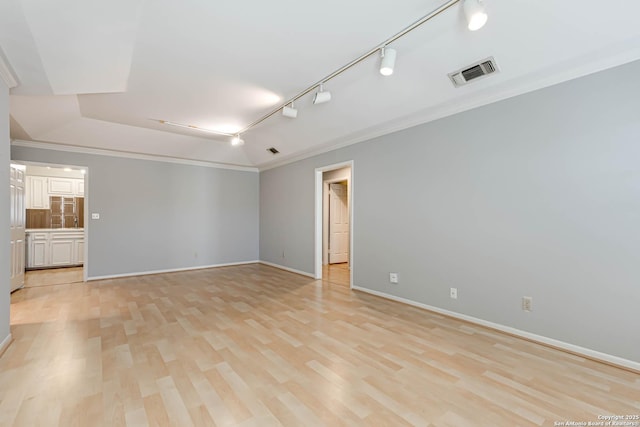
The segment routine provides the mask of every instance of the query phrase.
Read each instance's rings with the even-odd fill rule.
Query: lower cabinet
[[[48,266],[49,251],[48,244],[48,233],[36,233],[32,234],[30,232],[27,236],[27,268],[36,268]]]
[[[55,267],[56,266],[73,265],[73,247],[74,243],[72,240],[62,239],[55,239],[56,235],[52,235],[49,248],[50,248],[50,265]]]
[[[74,241],[74,249],[75,259],[76,263],[81,264],[85,263],[84,262],[84,240],[82,239],[78,239]]]
[[[27,232],[27,268],[41,268],[80,265],[83,264],[84,252],[84,233],[73,231],[53,231],[49,232]]]

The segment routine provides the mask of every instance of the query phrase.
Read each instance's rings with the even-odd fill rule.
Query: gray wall
[[[354,159],[354,285],[423,303],[640,362],[640,335],[637,328],[640,305],[640,102],[640,61],[500,102],[260,173],[260,259],[311,273],[314,267],[314,168]],[[521,297],[533,296],[533,312],[521,311]],[[400,284],[388,284],[389,272],[399,272]],[[458,300],[449,299],[449,287],[458,287]]]
[[[9,91],[1,77],[0,80],[0,179],[3,185],[0,185],[0,209],[3,213],[0,217],[0,344],[9,336],[10,330],[9,326],[10,324],[9,314],[10,310],[10,220],[9,216],[10,208],[9,183],[10,147],[9,142]]]
[[[88,211],[100,214],[100,220],[89,220],[89,277],[133,273],[258,260],[258,173],[143,160],[46,150],[14,146],[11,151],[13,160],[41,162],[88,167]]]

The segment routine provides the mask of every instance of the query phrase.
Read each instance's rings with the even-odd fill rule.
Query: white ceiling
[[[229,138],[161,124],[149,119],[160,119],[233,133],[252,122],[302,90],[375,46],[442,4],[443,0],[406,0],[395,2],[376,0],[326,0],[317,4],[288,0],[255,1],[157,0],[3,0],[0,4],[0,46],[19,82],[11,97],[11,137],[42,142],[263,168],[283,161],[359,141],[640,58],[640,2],[614,0],[599,2],[588,0],[485,0],[489,15],[487,26],[476,32],[467,31],[459,3],[392,45],[399,52],[394,75],[383,78],[377,71],[379,59],[375,55],[326,84],[334,97],[329,104],[311,105],[312,93],[298,101],[299,116],[294,121],[277,114],[244,134],[245,146],[230,147]],[[454,89],[446,74],[487,56],[494,56],[502,72],[467,86]],[[282,153],[274,156],[265,149],[274,146]]]

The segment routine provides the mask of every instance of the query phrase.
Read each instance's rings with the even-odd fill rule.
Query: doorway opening
[[[86,282],[88,274],[87,262],[88,254],[87,236],[88,232],[88,168],[81,166],[61,165],[32,162],[12,161],[12,202],[12,215],[21,220],[21,240],[21,245],[12,246],[12,258],[15,258],[15,276],[12,272],[12,291],[24,287],[31,287]],[[19,169],[22,174],[22,191],[18,191],[15,177]],[[12,243],[17,230],[12,221]]]
[[[353,287],[353,209],[353,161],[316,168],[315,175],[315,188],[316,206],[315,214],[316,226],[315,249],[315,279],[323,279],[349,287]]]

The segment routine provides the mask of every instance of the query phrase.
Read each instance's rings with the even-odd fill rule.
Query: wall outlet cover
[[[389,279],[390,283],[398,284],[398,273],[390,273],[389,275]]]
[[[457,299],[457,288],[450,288],[450,298],[453,299]]]

